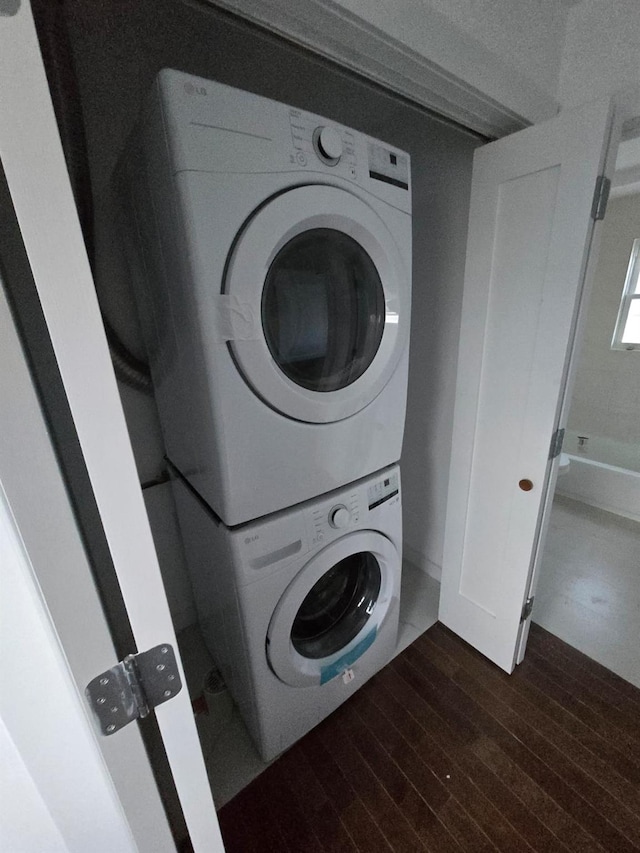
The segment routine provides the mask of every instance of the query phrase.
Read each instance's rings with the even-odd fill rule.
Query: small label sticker
[[[344,678],[344,672],[370,647],[376,638],[377,630],[377,625],[358,643],[352,649],[321,669],[320,685],[324,684],[342,673]]]
[[[351,669],[346,669],[343,674],[342,678],[344,684],[347,684],[352,681],[355,677],[354,671]]]

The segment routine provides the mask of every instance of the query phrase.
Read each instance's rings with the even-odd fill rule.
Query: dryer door
[[[267,654],[270,666],[276,675],[287,684],[301,687],[326,683],[349,667],[375,642],[379,631],[384,630],[384,620],[395,598],[399,596],[401,557],[392,542],[381,534],[373,531],[358,531],[342,537],[322,550],[303,567],[284,592],[272,616],[267,635]]]
[[[296,188],[277,196],[260,208],[242,231],[230,258],[224,283],[231,310],[256,320],[249,324],[250,333],[230,341],[235,360],[249,385],[269,406],[296,420],[319,423],[341,420],[361,410],[379,394],[389,380],[408,341],[410,314],[410,273],[387,226],[366,203],[344,190],[317,185]]]

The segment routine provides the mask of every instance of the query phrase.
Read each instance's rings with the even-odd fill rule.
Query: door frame
[[[86,466],[138,650],[143,651],[165,642],[174,646],[183,683],[185,679],[122,408],[53,109],[30,4],[23,0],[0,17],[0,154],[20,230]],[[195,852],[224,850],[188,693],[185,689],[154,712]],[[51,597],[69,598],[69,586],[62,570],[52,580]],[[81,653],[78,636],[71,636],[64,645],[68,657]],[[109,659],[103,668],[115,665],[116,659]],[[121,739],[134,726],[114,736]],[[39,513],[45,510],[34,500]],[[141,842],[140,849],[153,849]]]
[[[353,0],[334,0],[327,2],[300,0],[294,4],[285,0],[215,0],[215,4],[263,28],[328,59],[404,97],[487,137],[498,138],[556,115],[559,105],[555,98],[512,64],[506,62],[435,8],[426,8],[421,4],[367,4]]]

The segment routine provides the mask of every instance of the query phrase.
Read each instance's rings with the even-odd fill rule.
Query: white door
[[[0,155],[24,243],[86,465],[137,648],[142,651],[163,643],[177,645],[155,552],[71,190],[29,4],[22,1],[0,14]],[[222,843],[187,690],[156,709],[156,717],[194,851],[222,851]],[[78,593],[59,564],[50,575],[47,602],[74,602]],[[32,489],[33,513],[48,517],[49,508],[41,504],[35,480]],[[29,452],[29,430],[15,432],[16,451]],[[83,656],[77,640],[70,638],[64,649],[69,658]],[[86,643],[89,647],[96,625],[86,617]],[[153,841],[137,845],[140,850],[166,849]],[[135,723],[106,740],[129,737]],[[124,782],[137,777],[133,761]]]
[[[88,680],[116,662],[115,652],[81,540],[9,308],[0,282],[0,545],[0,754],[0,802],[0,850],[30,853],[45,851],[155,851],[168,853],[175,848],[139,730],[134,725],[121,732],[123,738],[101,738],[95,733],[82,689]],[[53,582],[64,576],[66,588]]]
[[[613,105],[609,101],[592,103],[479,149],[475,153],[467,253],[440,610],[439,619],[509,673],[517,663],[519,639],[529,622],[521,616],[529,592],[546,497],[555,477],[555,465],[550,459],[551,436],[559,425],[577,315],[587,275],[589,255],[599,228],[591,213],[597,179],[610,167]]]
[[[137,848],[87,717],[82,697],[69,675],[64,654],[59,645],[34,579],[26,552],[4,491],[0,485],[0,581],[5,592],[0,598],[0,635],[3,653],[0,662],[0,796],[2,803],[0,814],[0,849],[30,853],[82,850],[134,852]],[[160,849],[171,851],[171,837],[160,809],[161,822],[154,838]],[[77,818],[82,815],[91,815],[90,821]]]

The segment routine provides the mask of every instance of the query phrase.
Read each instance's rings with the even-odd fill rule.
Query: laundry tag
[[[351,669],[346,669],[343,673],[342,677],[344,685],[352,681],[355,677],[354,671]]]

